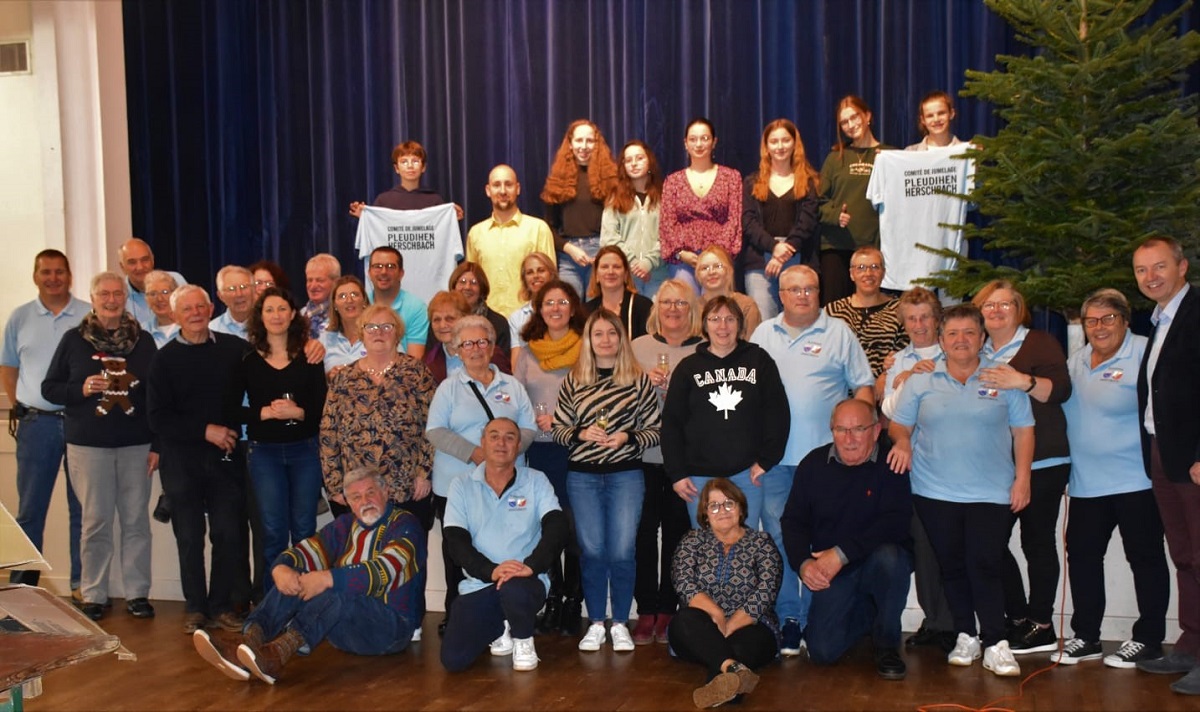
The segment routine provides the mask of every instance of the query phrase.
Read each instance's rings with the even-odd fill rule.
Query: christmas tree
[[[1200,58],[1200,38],[1195,31],[1179,35],[1176,25],[1187,4],[1150,23],[1143,20],[1154,0],[987,0],[987,5],[1015,28],[1018,39],[1034,49],[1028,56],[998,56],[996,72],[967,71],[963,93],[992,103],[1005,124],[995,137],[979,137],[967,154],[976,160],[976,188],[965,198],[977,204],[986,224],[963,226],[965,238],[981,238],[985,249],[1000,250],[1017,268],[976,260],[960,260],[956,269],[939,273],[929,282],[959,296],[969,295],[992,278],[1013,280],[1031,305],[1062,311],[1076,309],[1093,289],[1114,286],[1132,297],[1139,297],[1129,264],[1135,244],[1153,232],[1177,237],[1191,255],[1200,243],[1200,136],[1195,95],[1184,95],[1181,88],[1190,67]]]

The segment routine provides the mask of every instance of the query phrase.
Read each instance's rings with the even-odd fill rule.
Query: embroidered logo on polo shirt
[[[820,343],[809,342],[802,346],[802,353],[806,355],[815,356],[820,355],[823,347]]]
[[[992,388],[988,388],[980,387],[977,392],[979,397],[984,398],[989,398],[993,399],[997,398],[999,393],[998,389]]]
[[[511,510],[517,510],[524,509],[527,504],[527,498],[519,495],[509,495],[507,502],[508,508]]]
[[[508,404],[511,400],[511,396],[506,392],[501,391],[493,394],[492,399],[499,403],[503,403]]]
[[[1114,368],[1103,371],[1100,378],[1105,381],[1109,381],[1118,382],[1122,380],[1124,373],[1122,369],[1118,368]]]

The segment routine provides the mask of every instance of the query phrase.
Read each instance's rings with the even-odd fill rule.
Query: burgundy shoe
[[[668,630],[669,624],[674,616],[670,614],[659,614],[656,619],[654,627],[654,637],[656,642],[664,644],[668,644]]]
[[[653,643],[655,638],[655,615],[639,615],[632,633],[632,639],[635,645],[645,645]]]

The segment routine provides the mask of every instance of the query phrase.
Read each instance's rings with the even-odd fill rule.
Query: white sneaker
[[[513,669],[517,671],[526,671],[536,669],[538,666],[539,659],[536,652],[533,637],[519,639],[509,639],[510,647],[512,654]]]
[[[418,626],[414,628],[411,639],[411,642],[416,643],[422,641],[422,628]]]
[[[514,640],[510,634],[510,626],[507,620],[505,620],[503,633],[498,638],[491,642],[489,647],[491,655],[496,656],[504,656],[513,654],[514,650]]]
[[[634,650],[635,646],[630,632],[625,624],[615,622],[611,625],[609,633],[612,641],[613,650],[616,652],[629,652]]]
[[[979,638],[971,636],[965,633],[959,633],[957,637],[955,648],[948,654],[947,658],[948,664],[959,666],[971,666],[973,662],[981,657],[981,644]]]
[[[1006,640],[1002,640],[994,645],[988,647],[983,653],[983,667],[999,676],[1019,676],[1021,671],[1019,666]]]
[[[578,650],[591,652],[599,650],[606,638],[606,632],[603,622],[591,623],[584,636],[578,644]]]

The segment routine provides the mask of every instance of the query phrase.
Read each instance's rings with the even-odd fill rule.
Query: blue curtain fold
[[[933,88],[958,92],[966,69],[993,70],[995,54],[1025,52],[1000,19],[979,2],[963,0],[164,0],[124,0],[124,18],[134,230],[154,247],[160,265],[179,269],[190,281],[209,286],[219,266],[268,258],[279,261],[300,285],[306,258],[322,250],[337,255],[348,272],[356,270],[355,220],[346,214],[351,200],[369,201],[395,183],[389,151],[400,140],[418,139],[430,154],[424,183],[465,208],[464,229],[491,213],[483,189],[489,169],[501,161],[515,167],[522,183],[521,210],[540,216],[538,195],[567,123],[587,116],[599,125],[614,152],[631,137],[649,142],[666,172],[684,166],[683,129],[689,117],[705,115],[715,123],[719,138],[716,159],[746,174],[757,166],[761,127],[782,115],[798,123],[810,160],[818,167],[837,136],[833,110],[841,95],[857,92],[872,106],[877,137],[897,146],[917,141],[916,101]],[[986,107],[960,99],[957,132],[962,137],[996,132],[996,120]]]

